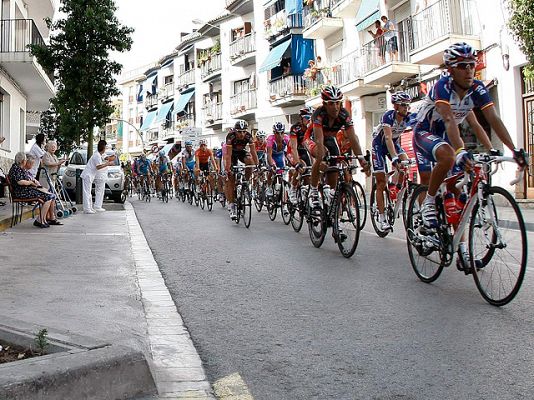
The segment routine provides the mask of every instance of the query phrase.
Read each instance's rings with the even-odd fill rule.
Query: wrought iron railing
[[[475,0],[440,0],[412,16],[412,29],[413,43],[411,40],[409,50],[415,50],[424,46],[429,43],[446,35],[452,34],[463,35],[476,35],[478,31],[474,17],[476,14],[476,4]]]
[[[269,92],[271,101],[275,101],[281,99],[285,97],[297,95],[305,95],[306,91],[305,81],[303,75],[288,75],[272,80],[269,84]]]
[[[201,65],[201,75],[202,79],[204,79],[209,76],[216,73],[216,72],[221,71],[222,67],[222,62],[221,53],[217,53],[219,54],[211,55],[210,58]]]
[[[189,85],[194,84],[195,80],[194,68],[186,71],[179,75],[178,80],[178,87],[183,87]]]
[[[187,113],[177,118],[176,124],[176,128],[178,129],[182,129],[189,126],[194,126],[195,124],[195,117],[194,113]]]
[[[255,33],[251,32],[242,37],[238,38],[230,44],[230,60],[232,61],[242,56],[253,52],[256,50]]]
[[[154,94],[154,95],[151,94],[147,94],[145,98],[145,108],[151,108],[157,105],[158,103],[158,94]]]
[[[231,96],[231,105],[230,114],[234,115],[245,112],[248,110],[257,108],[257,94],[256,89],[249,89],[241,92],[236,93]]]

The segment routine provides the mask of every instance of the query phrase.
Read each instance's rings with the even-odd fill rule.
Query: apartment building
[[[369,148],[373,129],[383,112],[390,107],[389,100],[392,92],[400,89],[409,91],[414,99],[413,110],[417,110],[421,100],[442,72],[440,67],[443,50],[454,42],[465,41],[480,50],[476,76],[488,85],[498,111],[518,146],[534,151],[534,82],[526,80],[521,72],[526,60],[506,28],[507,12],[500,0],[307,0],[226,0],[226,7],[216,18],[204,22],[197,31],[183,37],[174,54],[175,80],[171,134],[163,135],[161,126],[144,124],[141,130],[154,130],[150,143],[181,141],[180,131],[192,126],[214,146],[224,139],[226,130],[238,119],[246,119],[254,130],[261,129],[269,132],[274,121],[282,121],[288,125],[296,120],[300,108],[305,105],[320,106],[320,89],[325,83],[339,85],[346,97],[345,105],[351,108],[357,133],[363,146]],[[388,46],[388,37],[376,35],[375,22],[384,16],[394,22],[396,46]],[[534,197],[534,180],[530,178],[514,189],[518,198]],[[513,166],[508,166],[496,178],[495,182],[506,187],[516,172]],[[468,126],[461,126],[468,147],[475,149],[480,147]],[[490,136],[495,148],[502,149],[502,145],[478,111],[478,117]],[[145,71],[143,88],[161,88],[150,83],[155,70]],[[319,68],[317,74],[310,74],[310,60]],[[147,112],[155,110],[144,107]]]
[[[7,173],[16,153],[25,149],[25,143],[37,133],[40,125],[40,114],[49,108],[49,99],[55,95],[53,76],[49,76],[35,58],[30,53],[27,46],[31,44],[43,44],[48,40],[49,32],[44,19],[53,17],[58,7],[57,0],[1,0],[0,9],[0,135],[6,139],[0,146],[0,166]]]

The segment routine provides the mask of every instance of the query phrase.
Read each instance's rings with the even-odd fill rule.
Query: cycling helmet
[[[266,133],[262,130],[260,131],[258,131],[256,135],[257,138],[264,138],[266,137]]]
[[[464,61],[476,61],[475,53],[472,47],[468,44],[464,42],[456,43],[452,45],[444,51],[443,56],[443,61],[446,66],[454,66],[456,63]]]
[[[411,96],[407,93],[403,91],[401,91],[392,94],[391,99],[392,104],[406,103],[410,103],[411,101]]]
[[[300,116],[310,116],[312,115],[314,111],[313,107],[309,106],[305,106],[304,108],[300,109]]]
[[[207,140],[205,139],[200,139],[199,142],[200,147],[202,145],[207,145]]]
[[[321,97],[323,101],[328,102],[335,102],[342,101],[343,97],[343,94],[340,89],[335,86],[331,85],[326,85],[321,92]]]
[[[284,124],[280,122],[276,122],[273,126],[273,132],[278,133],[284,133],[285,131],[285,126]]]
[[[140,156],[141,159],[144,160],[146,159],[146,154],[142,153]]]
[[[239,120],[235,123],[234,128],[234,129],[239,131],[243,131],[248,129],[248,124],[246,121],[242,120]]]
[[[193,144],[194,143],[190,140],[188,140],[185,142],[185,146],[192,146]]]
[[[159,153],[159,154],[161,157],[165,156],[165,154],[164,150],[160,150]]]

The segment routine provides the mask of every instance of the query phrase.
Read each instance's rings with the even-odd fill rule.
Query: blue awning
[[[356,27],[358,31],[363,30],[368,27],[377,20],[380,19],[379,0],[365,0],[367,1],[362,1],[361,5],[356,16]]]
[[[174,109],[173,114],[178,114],[183,112],[187,104],[195,93],[195,89],[192,89],[185,92],[182,92],[179,98],[175,100],[174,105]]]
[[[270,70],[280,65],[283,56],[285,52],[291,44],[291,40],[287,40],[272,49],[263,63],[258,72],[265,72]]]
[[[153,122],[156,116],[157,112],[157,110],[155,110],[148,112],[148,113],[144,119],[140,130],[143,131],[150,129]]]
[[[174,105],[174,101],[170,101],[161,105],[161,107],[158,111],[157,117],[156,119],[156,123],[161,123],[165,122]]]

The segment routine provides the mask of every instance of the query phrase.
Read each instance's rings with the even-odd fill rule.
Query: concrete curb
[[[113,345],[70,333],[52,330],[49,334],[49,355],[3,364],[0,368],[0,399],[24,400],[45,399],[49,400],[80,399],[94,400],[128,398],[155,393],[155,385],[147,362],[142,352],[125,346]],[[4,341],[28,347],[32,344],[34,335],[40,328],[36,326],[8,318],[3,318],[0,327],[0,336]]]
[[[8,217],[0,218],[0,232],[2,232],[8,229],[10,229],[11,225],[11,212]],[[23,212],[22,217],[22,221],[32,218],[32,210],[27,210]],[[4,207],[8,207],[7,203]],[[11,205],[9,205],[9,208],[11,208]]]

